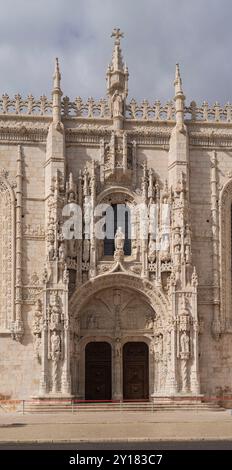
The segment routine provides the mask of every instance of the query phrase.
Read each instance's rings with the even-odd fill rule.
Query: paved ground
[[[145,412],[81,412],[74,414],[69,413],[44,415],[26,415],[7,413],[0,413],[0,443],[9,442],[54,442],[107,441],[132,441],[143,442],[148,440],[153,441],[163,440],[168,441],[179,440],[183,441],[198,440],[232,440],[232,415],[230,410],[222,411],[193,411]]]

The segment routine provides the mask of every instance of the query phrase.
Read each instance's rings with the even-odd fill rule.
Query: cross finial
[[[120,31],[120,28],[114,28],[112,32],[111,37],[115,37],[115,44],[119,45],[120,43],[120,39],[124,37],[124,33]]]

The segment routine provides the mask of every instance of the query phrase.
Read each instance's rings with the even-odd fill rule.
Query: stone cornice
[[[0,114],[0,141],[9,141],[18,143],[23,142],[45,142],[48,134],[48,129],[52,119],[50,115]],[[62,119],[65,129],[65,137],[67,143],[77,143],[98,145],[101,138],[109,139],[113,129],[113,123],[110,118],[100,117],[76,117],[68,116],[67,118],[63,116]],[[135,141],[139,145],[149,145],[168,146],[172,130],[175,125],[175,121],[157,121],[149,119],[145,120],[131,119],[124,119],[124,130],[131,141]],[[232,147],[232,122],[196,121],[189,121],[185,121],[188,130],[190,146],[213,147]]]
[[[7,114],[8,115],[0,115],[0,141],[9,141],[18,143],[28,141],[45,142],[47,137],[48,130],[51,119],[49,116],[31,116]]]

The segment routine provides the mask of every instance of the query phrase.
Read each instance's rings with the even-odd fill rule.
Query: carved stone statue
[[[149,316],[146,321],[146,329],[150,330],[153,329],[154,325],[154,319],[150,316]]]
[[[52,360],[54,360],[58,361],[60,359],[61,349],[61,342],[60,335],[55,331],[54,330],[51,336],[51,356]]]
[[[98,324],[96,316],[93,314],[89,314],[87,318],[86,324],[86,328],[89,329],[93,329],[98,328]]]
[[[162,359],[163,349],[163,338],[162,334],[160,334],[156,336],[154,342],[154,349],[155,359],[156,361],[160,361]]]
[[[41,301],[39,298],[36,303],[34,314],[33,322],[32,327],[33,334],[36,335],[41,333],[42,325],[42,306]]]
[[[122,97],[119,93],[118,90],[116,90],[113,96],[113,117],[115,117],[122,116],[123,112],[123,102]]]
[[[53,304],[49,306],[50,322],[51,329],[59,328],[60,326],[62,310],[60,304],[60,299],[58,295],[56,295],[54,304]]]
[[[123,250],[124,248],[125,236],[123,232],[121,227],[118,227],[118,228],[115,235],[115,249],[118,250]]]
[[[64,242],[61,242],[60,246],[59,247],[59,260],[63,261],[65,257],[64,248]]]
[[[181,353],[188,354],[189,354],[190,348],[190,339],[188,334],[185,330],[184,332],[182,332],[180,340],[181,352]]]
[[[154,263],[156,259],[156,244],[155,240],[151,239],[150,238],[148,249],[148,258],[149,262],[150,262]]]
[[[115,342],[115,354],[116,358],[119,358],[121,355],[121,343],[120,338],[117,338]]]

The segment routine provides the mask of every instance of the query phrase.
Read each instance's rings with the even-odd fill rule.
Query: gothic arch
[[[224,325],[226,328],[231,325],[232,319],[231,313],[232,301],[232,278],[231,274],[232,264],[232,245],[231,240],[232,232],[232,218],[231,214],[232,202],[232,180],[230,179],[224,186],[221,193],[220,198],[220,224],[219,222],[220,230],[220,249],[221,293],[221,312]]]
[[[14,299],[15,277],[15,195],[9,183],[6,178],[6,174],[3,170],[0,175],[0,296],[1,300],[0,305],[0,332],[10,332],[11,324],[14,319]]]
[[[167,299],[159,288],[155,288],[153,284],[147,280],[141,279],[140,277],[121,272],[114,273],[100,275],[96,278],[87,282],[83,285],[74,291],[69,303],[69,310],[74,317],[77,317],[84,306],[90,299],[95,294],[101,290],[108,288],[121,288],[135,291],[141,294],[145,297],[148,304],[150,305],[160,318],[168,318],[169,312],[169,305]]]

